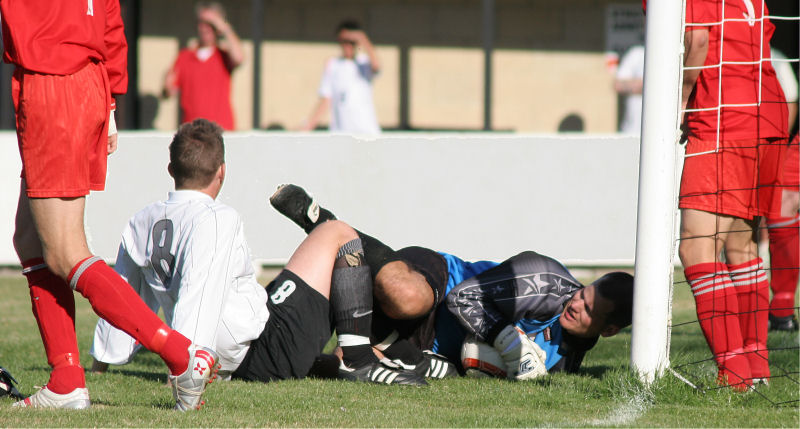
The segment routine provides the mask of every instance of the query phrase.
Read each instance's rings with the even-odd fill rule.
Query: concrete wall
[[[267,199],[279,183],[300,183],[342,219],[396,247],[422,245],[471,259],[503,259],[525,249],[537,250],[571,264],[632,264],[634,255],[638,162],[638,144],[635,138],[606,135],[585,136],[477,134],[386,134],[375,140],[319,134],[233,133],[226,135],[227,180],[219,199],[241,212],[254,258],[264,262],[284,262],[304,237],[301,230],[268,206]],[[114,259],[122,227],[133,213],[152,201],[164,198],[173,185],[167,173],[169,134],[148,132],[121,133],[119,150],[110,157],[107,191],[93,194],[88,200],[86,223],[92,250],[107,259]],[[0,264],[17,263],[11,242],[19,177],[19,160],[14,133],[0,133]]]
[[[238,130],[277,125],[294,130],[312,109],[325,60],[339,52],[332,33],[340,19],[351,17],[361,20],[375,44],[385,67],[373,84],[378,118],[383,127],[480,129],[483,125],[483,60],[480,0],[274,0],[264,2],[262,64],[261,116],[257,124],[252,122],[252,56],[250,0],[226,0],[229,19],[245,41],[248,59],[233,75],[233,100]],[[493,128],[526,132],[555,132],[563,119],[571,114],[581,116],[586,132],[615,132],[617,121],[617,97],[612,88],[612,75],[605,69],[605,9],[612,4],[641,4],[638,0],[505,0],[496,2],[496,46],[493,69]],[[171,131],[177,124],[178,112],[175,100],[158,100],[163,76],[180,49],[194,34],[193,0],[141,0],[142,36],[139,42],[139,81],[144,122],[159,130]],[[400,99],[407,85],[407,100]],[[405,119],[402,104],[408,105]]]

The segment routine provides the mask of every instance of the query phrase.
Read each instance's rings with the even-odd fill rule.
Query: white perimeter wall
[[[267,198],[280,182],[301,184],[342,219],[396,248],[418,244],[467,258],[501,260],[525,249],[537,250],[571,265],[632,265],[634,257],[639,150],[637,138],[605,135],[431,134],[403,133],[386,135],[371,140],[342,135],[247,132],[226,134],[227,179],[219,199],[240,211],[255,260],[265,263],[284,263],[305,234],[268,205]],[[122,132],[119,150],[110,157],[107,191],[93,194],[88,200],[86,221],[91,250],[112,262],[115,256],[121,230],[132,213],[150,202],[164,198],[173,185],[166,171],[171,134],[146,132]],[[0,132],[0,264],[17,264],[12,242],[20,166],[15,134]]]

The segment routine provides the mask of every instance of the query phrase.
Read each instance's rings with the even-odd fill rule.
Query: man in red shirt
[[[38,324],[51,372],[50,380],[41,390],[13,406],[78,409],[90,407],[90,401],[80,360],[75,331],[75,304],[72,290],[76,290],[88,299],[96,313],[135,338],[147,348],[159,354],[168,365],[177,408],[183,410],[199,407],[201,395],[217,367],[216,352],[193,346],[187,338],[165,325],[142,301],[129,285],[102,260],[89,251],[84,230],[85,197],[90,191],[104,189],[107,156],[116,150],[117,137],[113,114],[115,94],[125,93],[127,84],[126,58],[127,50],[118,0],[68,0],[56,2],[45,0],[0,0],[5,61],[17,65],[11,80],[19,148],[23,166],[14,240],[14,245],[29,284],[33,312]]]
[[[182,115],[182,124],[200,118],[204,118],[216,122],[225,130],[234,130],[234,119],[230,98],[231,72],[244,61],[244,55],[240,40],[230,24],[226,22],[224,10],[219,3],[200,2],[196,5],[198,39],[196,44],[180,51],[174,64],[167,74],[164,86],[164,94],[169,97],[179,92]],[[223,38],[219,43],[217,38]]]
[[[688,0],[686,8],[686,21],[683,94],[683,107],[687,109],[684,121],[688,136],[679,203],[682,218],[679,254],[695,298],[699,322],[719,368],[718,381],[743,391],[755,381],[766,380],[769,376],[766,342],[769,285],[753,236],[758,217],[780,212],[779,172],[787,137],[787,113],[784,98],[770,61],[769,41],[775,28],[765,16],[761,1],[743,0]],[[725,264],[719,260],[721,250],[725,251]]]

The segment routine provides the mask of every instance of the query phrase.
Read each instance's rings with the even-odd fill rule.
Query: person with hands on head
[[[341,49],[341,55],[327,61],[318,92],[319,98],[311,114],[302,124],[300,128],[305,131],[314,130],[325,113],[330,110],[329,130],[335,132],[362,134],[378,134],[380,131],[374,107],[372,89],[372,80],[379,73],[381,66],[377,53],[367,34],[363,31],[359,23],[353,20],[345,20],[337,26],[336,37]]]
[[[201,2],[196,5],[197,27],[197,39],[179,53],[178,57],[166,75],[163,94],[167,98],[179,93],[182,114],[181,123],[187,123],[199,118],[204,118],[217,123],[226,130],[233,130],[235,122],[230,98],[231,86],[231,74],[244,60],[244,53],[240,39],[230,24],[225,20],[225,12],[221,4],[216,2]]]

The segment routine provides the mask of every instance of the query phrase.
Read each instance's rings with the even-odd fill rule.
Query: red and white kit
[[[780,194],[775,187],[780,179],[780,167],[788,131],[788,115],[782,90],[770,61],[770,41],[775,27],[764,15],[769,14],[761,1],[745,0],[689,0],[686,7],[686,32],[702,29],[709,30],[708,53],[704,65],[688,102],[687,109],[708,109],[688,112],[685,119],[689,135],[681,187],[680,207],[695,209],[749,219],[778,211],[780,204]],[[722,25],[723,10],[726,21]]]
[[[73,197],[86,195],[91,190],[103,190],[105,181],[109,111],[114,108],[112,95],[125,93],[127,85],[126,57],[127,49],[118,1],[71,0],[67,1],[28,0],[0,2],[4,48],[4,62],[16,64],[12,85],[19,145],[29,197]]]

